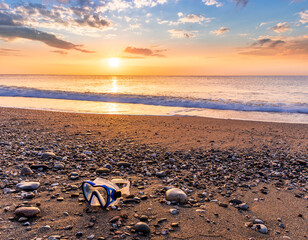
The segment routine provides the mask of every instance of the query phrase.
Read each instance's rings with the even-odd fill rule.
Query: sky
[[[0,74],[66,74],[99,75],[308,75],[308,0],[109,0],[32,0],[28,1],[18,0],[0,0]]]

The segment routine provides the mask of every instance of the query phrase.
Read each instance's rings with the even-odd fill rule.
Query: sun
[[[119,67],[120,63],[120,59],[115,57],[111,58],[108,59],[109,65],[109,66],[114,68]]]

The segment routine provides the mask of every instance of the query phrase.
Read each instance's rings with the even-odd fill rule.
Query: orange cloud
[[[149,56],[160,57],[164,57],[166,56],[161,53],[167,50],[162,50],[146,48],[138,48],[132,47],[128,47],[123,51],[126,53],[134,54],[138,55]]]

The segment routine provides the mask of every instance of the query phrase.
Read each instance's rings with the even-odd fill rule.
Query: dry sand
[[[86,239],[92,235],[98,239],[191,239],[308,239],[307,215],[308,211],[307,187],[308,125],[298,124],[269,123],[190,117],[163,117],[108,115],[80,114],[0,108],[0,174],[1,180],[0,211],[0,239],[47,239],[57,234],[63,239]],[[107,211],[87,206],[82,200],[81,190],[77,189],[83,180],[94,180],[98,175],[95,170],[109,163],[113,171],[102,176],[106,178],[121,177],[130,179],[133,184],[130,192],[136,197],[147,196],[147,200],[136,201],[141,203],[120,203],[120,209]],[[20,191],[4,194],[5,189],[15,189],[16,184],[23,180],[39,181],[41,185],[33,199],[22,199]],[[187,194],[189,201],[183,205],[170,205],[164,199],[164,192],[171,186],[182,187]],[[23,206],[38,206],[41,212],[38,216],[28,220],[30,226],[25,226],[14,214],[15,207]],[[147,215],[151,233],[146,236],[137,235],[132,228],[142,215]],[[264,234],[246,227],[245,223],[256,218],[262,219],[270,232]],[[30,176],[24,176],[20,174],[22,167],[31,166],[37,164],[45,164],[49,170],[35,172]],[[249,209],[245,211],[239,210],[228,203],[234,197],[248,204]],[[123,220],[115,227],[109,222],[112,217],[122,215]],[[40,154],[47,151],[55,152],[56,158],[43,158]],[[127,168],[120,168],[117,164],[120,160],[132,164]],[[59,162],[65,166],[63,170],[54,170],[54,164]],[[69,179],[71,172],[78,172],[80,176],[77,180]],[[179,214],[173,216],[168,212],[172,208],[179,208]],[[171,223],[179,223],[179,227],[173,228]],[[81,194],[76,199],[71,195],[75,193]],[[82,237],[76,237],[76,232],[82,232]],[[160,218],[167,218],[161,223],[157,224]],[[205,211],[197,212],[197,208]],[[126,214],[128,219],[123,218]]]

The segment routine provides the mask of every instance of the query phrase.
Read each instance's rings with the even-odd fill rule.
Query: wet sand
[[[47,239],[57,235],[64,239],[86,239],[93,234],[95,239],[204,239],[307,239],[308,233],[307,215],[308,211],[307,187],[308,125],[258,122],[189,117],[165,117],[77,114],[42,111],[0,108],[0,168],[1,186],[0,239]],[[120,209],[103,210],[86,206],[79,188],[83,180],[94,179],[98,176],[111,179],[121,177],[132,181],[130,202],[125,197],[119,204]],[[174,204],[165,200],[165,190],[171,187],[180,187],[188,196],[187,204]],[[32,199],[22,199],[22,191],[16,190],[16,184],[24,180],[41,182],[40,188],[33,192]],[[21,222],[14,212],[19,206],[36,206],[42,211],[39,215]],[[142,219],[146,216],[151,233],[145,236],[136,233],[133,226]],[[255,219],[261,219],[268,230],[268,234],[263,234],[246,226]],[[249,205],[248,211],[239,209],[228,202],[235,198]],[[108,173],[97,173],[97,169],[107,165],[112,170]],[[21,170],[26,167],[32,168],[32,175],[21,175]],[[46,166],[45,171],[34,170],[33,166],[40,164]],[[70,178],[71,172],[77,172],[79,176],[75,181]],[[53,152],[55,156],[43,158],[43,152]],[[180,214],[172,215],[168,210],[177,208]],[[130,167],[119,167],[120,161],[129,163]],[[119,216],[115,226],[109,219]],[[172,227],[171,223],[178,223],[179,227]],[[62,165],[63,169],[54,168],[58,164]],[[75,235],[79,232],[83,232],[81,238]],[[161,222],[162,217],[167,219]]]

